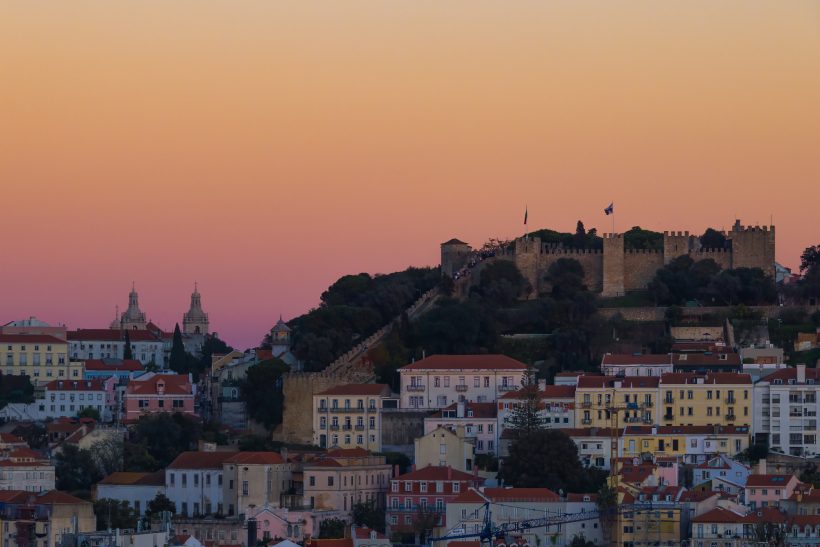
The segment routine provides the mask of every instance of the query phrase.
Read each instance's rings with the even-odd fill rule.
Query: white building
[[[523,363],[503,355],[434,355],[403,367],[399,370],[401,387],[400,404],[401,408],[441,409],[459,401],[482,402],[496,402],[500,395],[520,389],[527,367]]]
[[[499,434],[496,407],[496,403],[457,402],[424,419],[424,434],[429,434],[441,426],[452,431],[457,431],[459,427],[463,427],[465,438],[475,438],[475,454],[489,453],[497,455],[499,447]]]
[[[226,514],[223,504],[223,463],[237,454],[233,452],[211,452],[194,451],[181,453],[165,470],[165,484],[166,496],[176,505],[176,514],[190,517],[215,514]]]
[[[781,369],[770,374],[757,382],[754,387],[753,396],[754,403],[753,432],[756,440],[768,440],[770,450],[795,456],[812,457],[820,454],[820,444],[818,444],[818,391],[820,391],[820,371],[816,369],[806,369],[805,365],[798,365],[793,368]]]
[[[31,492],[43,492],[55,489],[55,467],[42,455],[28,448],[16,448],[4,456],[0,463],[0,490],[19,490]]]
[[[575,428],[575,395],[576,387],[572,385],[546,385],[539,383],[539,414],[545,428]],[[498,424],[502,432],[507,428],[512,415],[524,396],[524,389],[505,394],[498,399]]]
[[[80,329],[68,332],[69,352],[72,360],[101,359],[124,359],[126,335],[130,342],[132,353],[132,358],[138,360],[145,366],[152,362],[160,367],[164,367],[164,342],[151,331],[143,329],[133,329],[129,330],[117,329]]]
[[[53,380],[46,385],[43,399],[35,402],[40,419],[52,419],[62,417],[73,417],[87,408],[95,409],[99,414],[102,422],[108,422],[112,421],[116,404],[115,389],[117,378],[113,376],[105,379],[71,380]]]
[[[165,494],[165,471],[151,472],[115,472],[101,480],[97,485],[96,499],[111,499],[128,502],[135,511],[137,515],[142,516],[146,511],[149,503],[160,493]]]
[[[672,354],[614,354],[608,353],[603,356],[601,366],[601,370],[604,375],[609,376],[660,376],[665,373],[669,373],[673,372]]]

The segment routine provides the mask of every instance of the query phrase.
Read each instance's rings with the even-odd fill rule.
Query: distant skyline
[[[133,280],[146,315],[168,330],[183,319],[196,280],[213,329],[237,348],[255,345],[281,314],[288,319],[318,304],[320,292],[341,275],[437,264],[439,243],[455,236],[477,246],[490,237],[521,236],[526,205],[530,230],[546,227],[572,232],[578,219],[604,233],[612,227],[602,209],[614,201],[618,232],[636,225],[656,230],[728,229],[737,217],[745,224],[776,224],[778,261],[794,269],[805,246],[820,243],[816,208],[820,193],[820,32],[820,4],[814,1],[594,1],[584,2],[421,1],[309,3],[292,0],[225,2],[170,0],[115,4],[101,0],[36,3],[14,0],[0,4],[0,121],[0,232],[0,323],[32,316],[73,327],[108,327],[117,304],[123,310]]]

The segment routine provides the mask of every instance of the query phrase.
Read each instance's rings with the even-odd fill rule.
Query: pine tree
[[[125,346],[124,351],[123,358],[128,360],[133,359],[133,354],[131,346],[130,335],[128,330],[125,330]]]
[[[544,429],[544,425],[543,418],[539,415],[540,395],[538,381],[533,370],[531,368],[522,379],[522,388],[519,393],[520,397],[518,404],[514,408],[511,414],[508,427],[512,430],[518,439],[529,437],[536,431]]]
[[[174,330],[171,349],[169,366],[174,372],[181,373],[186,373],[187,371],[188,358],[185,350],[179,325],[177,323]]]

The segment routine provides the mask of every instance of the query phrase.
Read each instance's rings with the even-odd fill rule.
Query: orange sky
[[[438,262],[438,243],[454,236],[478,245],[488,237],[520,235],[524,205],[529,205],[531,226],[573,230],[576,219],[608,231],[602,208],[614,199],[619,230],[636,225],[656,229],[728,228],[737,215],[746,223],[776,221],[779,261],[794,267],[804,246],[820,243],[817,210],[820,194],[820,5],[815,0],[767,1],[422,1],[359,2],[148,0],[138,2],[6,0],[0,4],[0,225],[0,323],[30,315],[76,327],[106,326],[135,280],[147,315],[168,328],[181,319],[194,280],[198,280],[214,330],[241,347],[255,343],[278,316],[293,317],[317,303],[321,290],[344,272],[382,272]]]

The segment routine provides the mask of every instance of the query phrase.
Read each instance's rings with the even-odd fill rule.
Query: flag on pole
[[[528,209],[525,205],[525,212],[524,221],[524,225],[527,225],[528,215]]]
[[[614,214],[614,202],[612,203],[610,203],[610,205],[604,209],[604,211],[607,216],[611,214]]]

